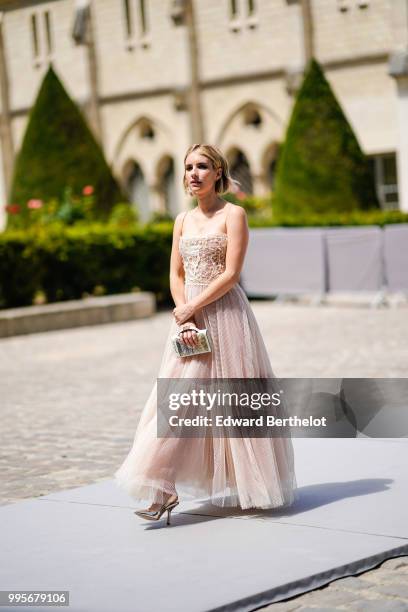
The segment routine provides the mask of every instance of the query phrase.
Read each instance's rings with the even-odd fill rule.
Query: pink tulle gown
[[[264,509],[290,506],[297,498],[293,445],[290,438],[223,438],[210,436],[191,438],[157,438],[157,383],[155,383],[142,412],[135,434],[132,448],[121,466],[114,474],[116,483],[135,499],[162,503],[169,493],[178,493],[181,502],[185,498],[206,498],[215,506],[236,506],[243,509],[254,508]],[[245,378],[274,377],[265,345],[251,307],[241,286],[237,283],[224,295],[195,314],[194,318],[198,328],[207,328],[213,345],[212,353],[180,358],[173,350],[170,338],[179,331],[175,319],[171,324],[158,376],[160,378]],[[217,233],[197,236],[181,236],[179,246],[185,273],[185,297],[187,302],[199,293],[225,269],[225,260],[228,238],[226,234]]]

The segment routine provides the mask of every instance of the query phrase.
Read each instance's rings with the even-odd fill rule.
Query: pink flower
[[[88,196],[88,195],[92,195],[94,193],[94,189],[92,185],[86,185],[83,189],[82,191],[83,195]]]
[[[7,212],[11,214],[18,214],[20,211],[20,205],[16,204],[10,204],[5,207]]]
[[[38,199],[30,199],[27,203],[27,207],[31,209],[38,209],[42,207],[43,205],[43,204],[42,200]]]

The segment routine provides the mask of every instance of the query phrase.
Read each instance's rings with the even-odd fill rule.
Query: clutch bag
[[[173,347],[176,353],[180,357],[185,357],[203,353],[211,352],[211,346],[209,336],[207,329],[199,329],[192,326],[187,329],[191,329],[195,331],[197,335],[198,344],[193,347],[188,346],[180,340],[180,332],[172,337],[172,341]]]

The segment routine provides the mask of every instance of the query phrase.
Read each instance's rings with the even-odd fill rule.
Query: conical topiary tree
[[[273,210],[278,213],[298,214],[305,212],[321,213],[326,212],[342,212],[359,209],[379,208],[372,170],[368,159],[362,151],[355,135],[317,61],[312,58],[306,71],[303,82],[296,99],[277,166],[273,202]]]
[[[27,201],[38,198],[45,201],[54,198],[62,198],[66,187],[71,187],[73,193],[80,194],[85,186],[92,185],[94,190],[96,215],[105,219],[114,203],[127,201],[118,186],[104,157],[103,152],[87,125],[79,109],[69,96],[51,66],[45,76],[34,105],[31,109],[22,145],[16,160],[10,193],[9,204],[20,205],[19,226],[28,218]]]

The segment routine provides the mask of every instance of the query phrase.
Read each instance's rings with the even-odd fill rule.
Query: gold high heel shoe
[[[140,510],[133,512],[138,516],[145,519],[150,520],[159,520],[163,513],[167,511],[167,525],[171,524],[170,523],[170,513],[179,503],[177,494],[176,496],[172,495],[159,509],[155,510]]]

